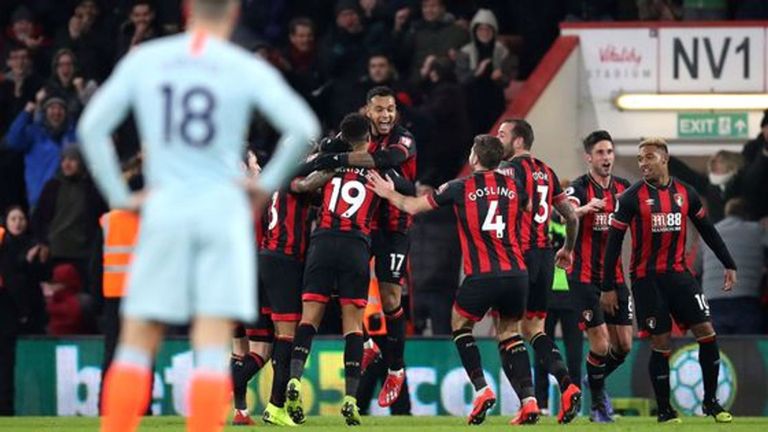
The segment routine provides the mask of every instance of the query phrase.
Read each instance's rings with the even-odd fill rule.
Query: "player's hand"
[[[583,210],[587,213],[593,213],[598,211],[604,209],[606,204],[604,199],[596,198],[592,198],[584,207],[583,205]]]
[[[601,292],[600,299],[600,305],[603,311],[609,315],[613,315],[617,312],[619,308],[617,290],[613,290],[611,291],[605,291]]]
[[[257,178],[260,173],[262,169],[258,162],[258,158],[254,152],[248,149],[247,156],[247,171],[250,177]]]
[[[723,291],[727,292],[731,291],[737,282],[737,275],[736,270],[726,269],[724,276],[724,282]]]
[[[394,184],[390,177],[386,175],[386,179],[381,177],[381,176],[377,171],[370,170],[366,176],[368,181],[366,187],[381,197],[385,198],[394,191]]]
[[[559,249],[556,254],[555,259],[556,266],[560,268],[565,269],[569,268],[573,263],[573,251],[568,250],[564,248]]]
[[[330,153],[326,154],[322,154],[315,159],[314,164],[315,170],[319,170],[334,169],[342,166],[342,157],[343,153]]]

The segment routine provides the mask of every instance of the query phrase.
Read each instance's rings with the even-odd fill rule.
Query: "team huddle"
[[[532,155],[533,128],[521,118],[503,121],[496,134],[475,136],[468,161],[473,173],[415,197],[416,141],[398,122],[396,99],[391,89],[377,86],[366,95],[365,114],[347,114],[335,138],[323,140],[306,160],[307,143],[318,135],[318,123],[307,106],[269,66],[226,43],[237,13],[236,0],[193,0],[188,33],[144,44],[124,60],[87,108],[78,128],[88,165],[111,206],[142,211],[142,228],[123,310],[123,326],[114,362],[105,376],[102,431],[135,431],[148,401],[152,359],[163,336],[164,324],[191,322],[195,364],[189,392],[189,431],[221,431],[224,411],[234,390],[236,424],[251,424],[245,397],[248,380],[271,358],[274,374],[269,403],[261,419],[270,424],[289,426],[305,423],[301,380],[313,341],[332,296],[340,303],[344,350],[345,393],[340,412],[349,426],[362,423],[356,397],[361,374],[381,354],[388,371],[377,402],[390,407],[403,391],[405,331],[401,281],[406,270],[410,216],[445,206],[454,209],[465,277],[456,295],[452,315],[453,340],[476,395],[467,422],[480,425],[498,399],[486,381],[472,326],[489,312],[494,318],[502,368],[522,404],[511,424],[534,424],[541,415],[534,393],[527,345],[533,348],[535,361],[557,379],[562,396],[557,422],[570,423],[578,413],[582,396],[544,323],[555,266],[565,268],[590,344],[587,366],[593,421],[607,421],[604,379],[621,364],[631,348],[633,314],[640,328],[650,334],[653,351],[649,366],[661,422],[681,421],[670,405],[669,362],[672,319],[697,336],[705,392],[704,411],[722,423],[732,419],[716,400],[719,352],[705,296],[684,262],[688,218],[726,268],[724,289],[730,290],[736,282],[735,264],[693,189],[668,175],[668,148],[662,139],[647,139],[639,144],[638,161],[643,179],[633,185],[613,175],[614,145],[607,131],[594,131],[583,142],[589,172],[564,189],[552,168]],[[136,112],[147,163],[147,193],[131,194],[121,179],[109,136],[131,107]],[[283,134],[276,153],[258,176],[243,181],[240,166],[248,115],[255,107]],[[374,345],[363,324],[373,258],[387,330],[385,346]],[[555,211],[566,221],[565,245],[555,252],[547,231]],[[632,232],[631,288],[627,288],[620,257],[625,230]],[[264,212],[263,223],[254,223],[244,189],[251,194],[251,205]],[[256,324],[236,329],[234,351],[229,346],[236,322]],[[247,84],[232,92],[231,83]]]

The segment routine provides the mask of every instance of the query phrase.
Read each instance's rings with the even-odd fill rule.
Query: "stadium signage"
[[[747,113],[678,113],[677,122],[678,137],[683,138],[744,138],[748,137],[748,118]]]
[[[17,350],[16,385],[16,412],[20,415],[96,416],[102,373],[101,368],[103,341],[97,338],[59,340],[52,338],[20,339]],[[407,345],[406,355],[408,364],[407,376],[413,415],[447,415],[464,416],[470,411],[472,390],[452,342],[447,339],[426,339],[413,341]],[[768,415],[768,338],[724,338],[721,344],[720,400],[740,415]],[[311,415],[337,415],[344,389],[343,376],[343,341],[335,339],[320,339],[315,342],[308,362],[303,386],[305,406]],[[185,399],[193,363],[187,340],[165,341],[156,360],[152,398],[152,413],[166,415],[182,415],[186,413]],[[698,347],[678,340],[671,361],[672,388],[676,406],[687,413],[700,413],[702,385],[696,359]],[[608,379],[608,390],[613,397],[651,397],[652,389],[646,371],[650,350],[647,343],[637,340],[624,366]],[[496,342],[489,339],[479,339],[478,343],[486,368],[486,380],[499,396],[499,402],[490,414],[513,415],[520,405],[499,365]],[[249,405],[256,412],[263,409],[269,398],[272,371],[266,367],[250,385]],[[550,379],[550,406],[556,409],[558,395],[555,384]],[[371,406],[371,414],[388,414],[374,402]]]
[[[596,100],[613,99],[620,93],[713,92],[757,92],[766,91],[766,32],[768,25],[753,24],[743,25],[728,23],[709,25],[704,24],[700,27],[650,24],[610,24],[606,26],[591,24],[563,24],[563,35],[578,35],[583,67],[585,72],[587,97]]]

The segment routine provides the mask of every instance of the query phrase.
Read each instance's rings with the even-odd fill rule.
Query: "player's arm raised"
[[[112,208],[137,209],[141,203],[141,195],[132,195],[122,176],[118,159],[111,137],[112,133],[127,115],[132,102],[133,89],[131,85],[132,65],[136,63],[136,55],[131,55],[121,61],[110,78],[99,89],[86,107],[77,127],[77,133],[85,160],[96,183]]]
[[[401,210],[412,215],[432,210],[434,207],[427,196],[416,197],[406,196],[395,190],[395,185],[388,174],[384,179],[376,171],[370,171],[367,176],[368,182],[366,186],[371,190],[382,198],[386,199],[396,207]]]

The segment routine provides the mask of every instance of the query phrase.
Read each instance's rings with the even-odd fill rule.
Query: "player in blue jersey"
[[[87,107],[77,129],[90,170],[112,208],[142,209],[142,230],[128,282],[128,294],[123,307],[123,327],[115,359],[105,379],[103,431],[122,432],[135,431],[148,401],[152,358],[162,338],[165,323],[193,322],[191,338],[195,359],[195,367],[189,392],[189,432],[222,430],[227,401],[231,395],[228,360],[233,321],[252,322],[256,317],[255,260],[252,212],[245,189],[252,191],[261,202],[280,186],[309,149],[307,142],[319,133],[318,122],[307,105],[287,85],[273,67],[227,42],[239,12],[239,0],[190,0],[190,22],[185,33],[148,42],[133,50],[118,66]],[[246,183],[238,166],[252,110],[258,109],[283,136],[277,152],[256,183]],[[132,196],[120,176],[119,165],[109,136],[132,109],[142,141],[148,193]]]

